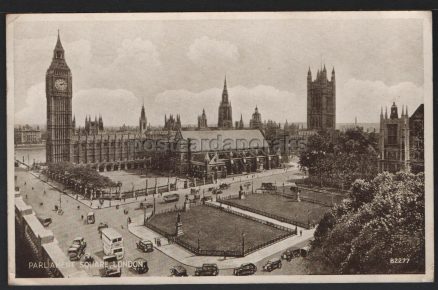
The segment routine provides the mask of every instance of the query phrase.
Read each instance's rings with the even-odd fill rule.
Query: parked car
[[[236,268],[233,270],[233,274],[237,276],[246,275],[252,275],[257,271],[257,267],[252,263],[245,263],[247,264],[242,264],[240,267]]]
[[[298,248],[292,248],[287,250],[281,255],[281,259],[286,260],[289,262],[290,262],[293,258],[301,256],[300,249]]]
[[[186,277],[188,276],[187,271],[183,266],[178,265],[171,268],[170,271],[172,276],[181,277]]]
[[[223,192],[223,191],[219,189],[215,189],[211,192],[214,194],[222,194]]]
[[[203,264],[202,267],[197,267],[195,270],[195,276],[217,276],[219,272],[219,270],[216,264]]]
[[[266,271],[270,272],[274,270],[275,269],[281,269],[282,265],[282,263],[280,259],[276,258],[277,259],[272,259],[267,262],[263,267],[263,270]]]
[[[151,208],[153,208],[153,204],[151,203],[146,203],[140,202],[139,208],[141,209],[145,209],[146,207],[146,209]]]
[[[227,189],[231,186],[229,184],[223,183],[221,184],[220,184],[219,188],[222,189]]]
[[[97,230],[98,228],[98,233],[101,234],[102,230],[102,229],[107,228],[108,228],[108,224],[106,223],[101,222],[101,224],[100,222],[98,226]]]
[[[73,261],[80,260],[80,259],[85,253],[85,249],[87,245],[83,237],[76,237],[73,241],[71,245],[68,250],[68,254],[70,261]]]
[[[108,255],[110,256],[105,256],[103,257],[104,267],[101,271],[101,276],[104,277],[120,277],[121,275],[121,269],[116,256],[114,255]]]
[[[38,217],[38,219],[44,227],[47,227],[52,223],[52,219],[49,217]]]
[[[153,250],[153,243],[149,240],[141,240],[136,243],[137,249],[139,249],[143,251],[144,252],[152,252]]]
[[[133,262],[131,266],[131,270],[132,268],[136,273],[141,274],[147,273],[149,269],[148,266],[147,262],[145,259],[141,258],[136,258]]]
[[[177,194],[168,194],[170,195],[163,196],[163,201],[167,203],[174,202],[178,201],[179,199],[179,195]]]
[[[89,212],[87,215],[87,224],[94,224],[95,222],[95,217],[94,212]]]

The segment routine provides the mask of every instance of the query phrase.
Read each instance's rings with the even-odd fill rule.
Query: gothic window
[[[388,145],[396,145],[397,143],[397,135],[398,125],[396,124],[389,124],[387,125],[388,133]]]

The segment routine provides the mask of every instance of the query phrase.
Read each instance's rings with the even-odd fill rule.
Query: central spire
[[[227,85],[226,76],[225,74],[224,84],[222,96],[222,102],[224,103],[228,103],[228,96]]]

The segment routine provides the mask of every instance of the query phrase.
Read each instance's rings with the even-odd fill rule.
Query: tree
[[[382,173],[371,181],[358,180],[353,184],[351,196],[342,203],[336,206],[323,217],[315,232],[314,254],[326,264],[331,266],[333,273],[352,274],[394,273],[419,273],[424,272],[425,253],[424,194],[424,174],[420,173],[416,175],[410,173],[400,172],[394,175],[389,173]],[[404,258],[409,259],[409,263],[394,264],[390,262],[395,258]]]

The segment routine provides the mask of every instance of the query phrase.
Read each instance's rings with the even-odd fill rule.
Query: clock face
[[[55,82],[55,88],[60,91],[65,91],[67,88],[67,82],[63,79],[57,79]]]

